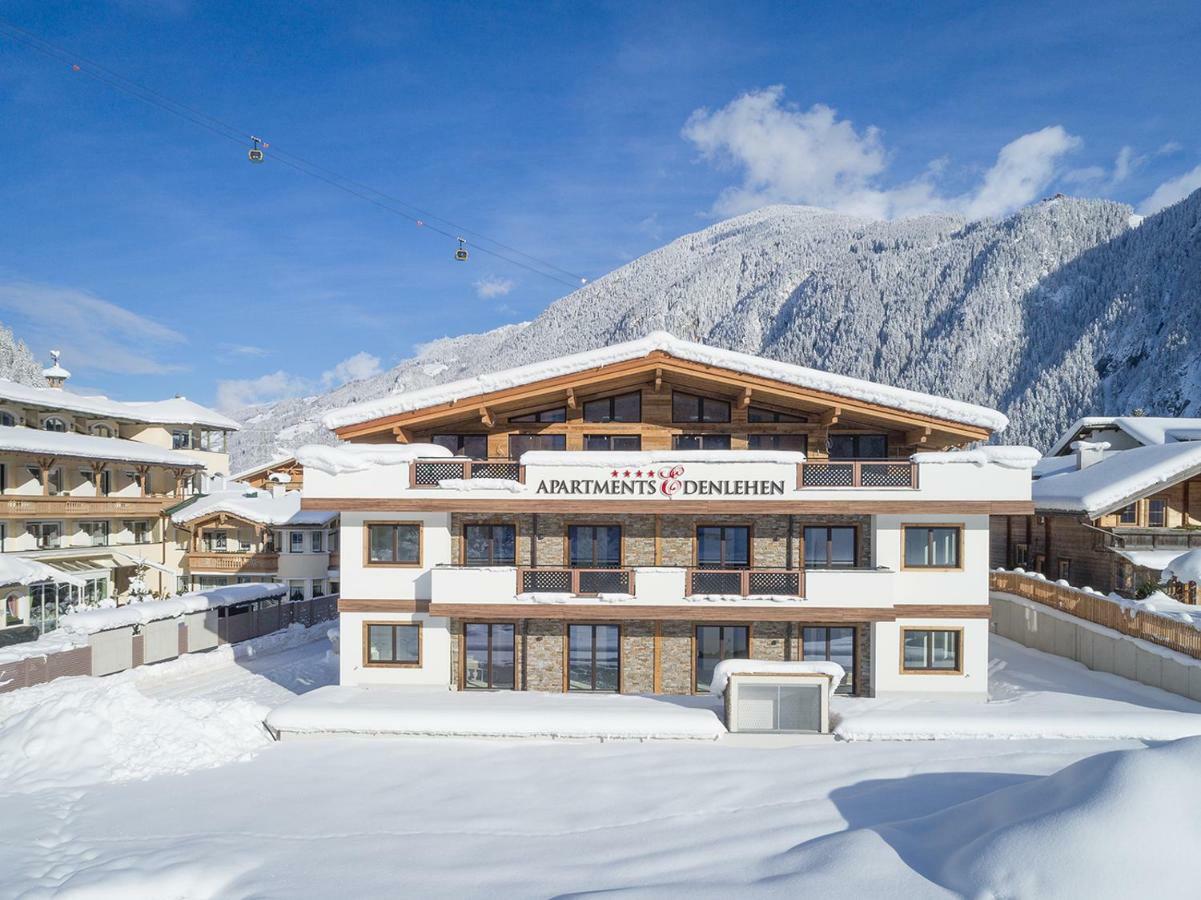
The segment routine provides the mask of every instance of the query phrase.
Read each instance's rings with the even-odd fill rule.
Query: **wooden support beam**
[[[931,427],[925,427],[907,432],[906,439],[906,443],[912,445],[923,445],[927,443],[931,433]]]
[[[841,406],[833,406],[832,408],[822,413],[818,419],[819,425],[828,426],[838,423],[842,410]]]
[[[746,409],[750,405],[752,397],[752,390],[749,386],[745,388],[743,393],[738,402],[739,409],[740,408]]]
[[[655,368],[654,389],[655,393],[660,393],[662,388],[663,372],[662,368]]]
[[[485,406],[480,406],[480,418],[483,425],[487,427],[493,427],[495,424],[495,418],[489,409]]]
[[[392,430],[396,440],[399,443],[408,443],[410,442],[408,434],[402,426],[394,426]]]
[[[566,390],[566,403],[568,408],[575,409],[577,405],[577,403],[573,388],[569,387]]]

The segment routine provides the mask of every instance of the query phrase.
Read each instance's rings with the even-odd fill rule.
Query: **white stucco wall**
[[[425,685],[450,687],[451,640],[448,619],[413,613],[344,613],[339,618],[339,641],[340,683],[344,685]],[[418,667],[376,667],[364,665],[364,625],[370,623],[421,623],[421,651],[422,665]]]
[[[872,639],[873,688],[877,697],[939,693],[960,695],[966,698],[986,700],[988,687],[988,652],[989,620],[983,619],[913,618],[872,624]],[[901,633],[904,628],[962,629],[961,647],[962,673],[901,673]]]

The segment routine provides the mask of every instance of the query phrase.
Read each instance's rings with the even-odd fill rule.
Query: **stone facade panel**
[[[654,693],[654,671],[655,625],[650,622],[633,621],[622,623],[621,634],[621,692],[626,693]]]

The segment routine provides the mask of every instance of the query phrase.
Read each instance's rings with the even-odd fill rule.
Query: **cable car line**
[[[226,122],[133,81],[102,65],[56,45],[0,17],[0,34],[28,48],[70,66],[72,71],[83,74],[98,82],[245,147],[249,144],[248,157],[253,164],[270,159],[408,220],[458,243],[454,258],[465,262],[467,255],[464,234],[476,237],[475,250],[574,289],[589,279],[415,206],[384,192],[281,149]],[[438,222],[453,229],[449,231],[431,223]],[[522,257],[530,263],[513,258],[510,254]]]

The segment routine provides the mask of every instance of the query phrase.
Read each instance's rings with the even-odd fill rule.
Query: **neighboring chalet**
[[[201,590],[238,583],[276,581],[288,585],[290,600],[306,600],[337,592],[339,579],[338,526],[336,512],[301,510],[301,495],[277,483],[266,490],[235,482],[222,489],[187,502],[169,511],[172,522],[180,532],[180,543],[187,549],[183,559],[184,577],[190,590]]]
[[[303,469],[294,456],[280,456],[266,463],[232,474],[229,479],[258,489],[269,490],[275,485],[284,485],[288,490],[300,492],[303,490]]]
[[[658,333],[643,339],[414,392],[396,394],[331,413],[325,421],[349,447],[309,446],[296,452],[306,471],[303,510],[337,512],[341,518],[341,680],[344,685],[423,684],[470,690],[612,691],[683,694],[706,690],[716,662],[728,658],[836,661],[848,672],[839,690],[863,696],[948,692],[982,699],[987,692],[989,517],[1031,513],[1029,471],[1039,455],[1030,448],[994,447],[963,451],[1006,426],[1006,417],[991,409],[709,347]]]
[[[1039,572],[1051,579],[1132,596],[1146,585],[1160,582],[1160,573],[1176,556],[1201,545],[1201,418],[1129,417],[1085,417],[1071,426],[1036,467],[1033,489],[1034,515],[998,519],[993,522],[993,565]]]

